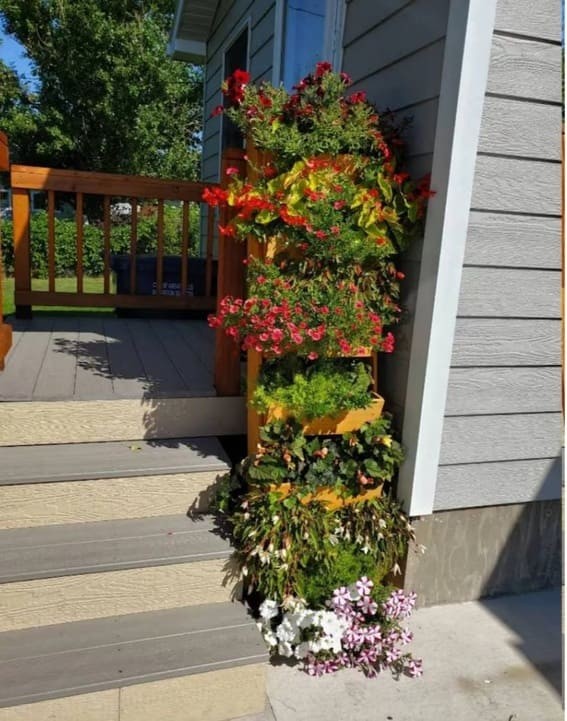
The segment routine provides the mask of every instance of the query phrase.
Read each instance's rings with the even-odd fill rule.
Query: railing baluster
[[[131,205],[131,227],[130,250],[130,293],[131,295],[135,294],[136,282],[136,266],[137,244],[137,221],[138,219],[137,208],[138,200],[134,196],[130,201]]]
[[[104,284],[103,291],[106,295],[110,293],[110,197],[105,194],[103,201],[103,230],[104,252],[104,267],[103,271],[104,277]]]
[[[30,199],[27,189],[12,187],[12,194],[14,249],[14,267],[16,302],[16,317],[26,318],[31,317],[31,306],[18,303],[18,292],[31,292],[31,266],[30,243]]]
[[[48,194],[48,278],[48,287],[50,292],[55,292],[56,288],[55,287],[55,192],[49,189]]]
[[[76,228],[77,268],[77,293],[82,295],[83,291],[83,192],[76,192]]]
[[[182,206],[182,232],[181,255],[181,289],[180,293],[181,297],[185,297],[187,291],[188,271],[189,238],[189,201],[183,201]]]
[[[164,204],[162,199],[158,200],[157,225],[157,258],[156,275],[157,295],[162,295],[163,275],[163,264],[164,242]]]
[[[215,213],[214,209],[209,205],[207,215],[207,234],[206,257],[206,271],[205,294],[206,297],[210,297],[212,293],[212,269],[213,251],[214,233]]]

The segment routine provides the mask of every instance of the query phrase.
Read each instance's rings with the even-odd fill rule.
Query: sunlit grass
[[[3,315],[7,316],[15,312],[14,293],[14,278],[4,278],[2,284],[3,288],[2,301]],[[113,313],[115,309],[111,308],[89,307],[73,308],[57,306],[34,306],[34,309],[46,311],[59,312],[63,311],[76,313],[93,312]],[[99,293],[103,292],[103,279],[96,277],[84,277],[83,283],[84,293]],[[56,278],[56,292],[76,292],[76,278],[72,277]],[[32,279],[32,287],[34,291],[48,291],[48,279]]]

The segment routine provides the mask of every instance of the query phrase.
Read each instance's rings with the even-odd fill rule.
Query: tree
[[[2,116],[17,161],[56,167],[185,178],[195,177],[198,169],[202,107],[202,68],[171,60],[166,54],[167,35],[173,21],[174,0],[0,0],[0,17],[6,30],[17,38],[34,64],[38,85],[37,94],[33,98],[21,87],[0,91],[0,109],[7,105],[8,113]],[[17,115],[20,110],[20,121],[9,122],[10,113]]]

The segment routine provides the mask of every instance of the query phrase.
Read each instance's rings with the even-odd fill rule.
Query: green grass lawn
[[[4,278],[2,282],[3,290],[2,297],[3,315],[7,316],[15,312],[14,293],[14,278]],[[34,306],[34,310],[57,312],[82,313],[86,312],[113,313],[114,308],[102,308],[98,307],[92,308],[74,308],[54,306]],[[76,292],[76,278],[72,277],[56,278],[56,290],[59,292]],[[103,292],[103,278],[84,277],[84,293]],[[32,289],[39,291],[48,291],[48,279],[32,279]],[[110,292],[114,292],[113,287]]]

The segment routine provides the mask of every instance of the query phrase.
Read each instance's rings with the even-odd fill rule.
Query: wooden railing
[[[55,169],[18,165],[12,165],[11,177],[14,241],[14,264],[16,312],[18,316],[29,316],[33,305],[54,306],[103,307],[211,310],[216,307],[216,297],[213,293],[213,263],[215,231],[215,213],[202,204],[202,193],[207,184],[199,182],[168,180],[147,177]],[[55,234],[56,193],[74,194],[75,198],[76,242],[76,292],[56,291]],[[130,204],[129,293],[111,293],[111,198],[128,198]],[[84,213],[86,196],[97,196],[102,199],[103,269],[102,292],[84,292]],[[138,248],[138,204],[145,200],[157,202],[155,295],[137,293],[136,283]],[[177,201],[182,203],[181,244],[181,265],[179,295],[163,295],[164,253],[164,201]],[[47,195],[47,290],[33,290],[32,275],[30,237],[30,191],[45,191]],[[191,203],[201,204],[202,233],[206,236],[205,271],[205,294],[200,296],[187,295],[191,275],[189,207]]]
[[[3,305],[2,284],[3,276],[2,259],[1,244],[0,247],[0,370],[4,370],[4,360],[12,344],[12,330],[11,326],[3,322]],[[6,172],[9,168],[9,159],[8,142],[5,134],[0,131],[0,172]]]

